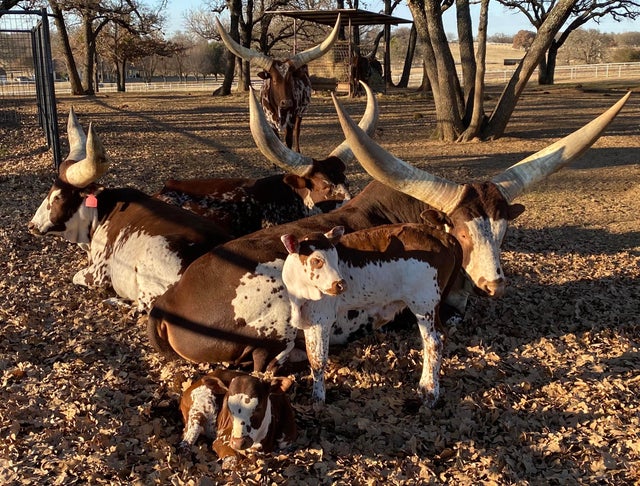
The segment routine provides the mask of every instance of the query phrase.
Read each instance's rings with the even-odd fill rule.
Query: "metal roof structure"
[[[397,25],[403,23],[412,23],[413,21],[384,14],[367,11],[359,9],[335,9],[331,10],[274,10],[265,12],[265,13],[281,15],[301,20],[309,21],[334,27],[339,13],[341,16],[341,25],[345,26],[376,25],[380,24],[391,25]]]

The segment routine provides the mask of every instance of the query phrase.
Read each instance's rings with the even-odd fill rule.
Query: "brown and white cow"
[[[276,377],[269,379],[262,379],[243,372],[228,370],[214,370],[191,385],[182,395],[180,402],[180,409],[184,424],[183,438],[178,447],[182,452],[187,451],[201,435],[213,440],[212,446],[219,458],[224,460],[237,457],[240,451],[253,450],[269,452],[290,447],[297,437],[297,428],[293,408],[286,392],[294,382],[287,377]]]
[[[431,225],[410,223],[384,225],[347,234],[341,237],[343,227],[337,227],[327,234],[314,233],[299,239],[294,234],[285,234],[280,238],[289,254],[284,263],[282,277],[290,298],[292,325],[304,330],[307,355],[311,367],[313,382],[312,399],[316,402],[325,402],[324,371],[327,363],[331,330],[340,317],[351,311],[363,311],[371,317],[376,328],[390,322],[401,309],[409,308],[416,317],[423,347],[423,366],[419,387],[427,405],[432,406],[439,398],[439,374],[442,355],[442,344],[440,336],[439,306],[461,269],[461,249],[456,239],[442,230],[438,231]]]
[[[180,278],[187,265],[215,245],[229,240],[231,236],[214,223],[197,215],[165,203],[132,188],[105,188],[95,182],[108,170],[109,163],[103,146],[91,124],[86,136],[71,108],[68,123],[70,153],[59,169],[58,177],[28,225],[30,231],[35,235],[58,235],[88,251],[89,266],[77,272],[73,279],[75,284],[91,287],[111,286],[120,297],[136,302],[138,310],[148,310],[156,296],[161,295]]]
[[[425,215],[441,226],[443,222],[462,247],[462,265],[464,273],[479,294],[497,297],[504,293],[505,281],[499,258],[499,250],[508,222],[523,211],[523,207],[511,202],[521,191],[575,159],[593,144],[626,102],[628,94],[603,114],[581,129],[515,165],[486,182],[458,185],[402,164],[387,154],[359,129],[336,103],[349,144],[358,159],[373,176],[382,178],[386,183],[374,181],[349,202],[334,211],[259,231],[215,247],[190,265],[178,283],[157,299],[149,315],[148,326],[149,336],[155,348],[168,355],[177,355],[195,362],[221,362],[240,363],[251,360],[256,370],[281,364],[295,347],[296,327],[292,325],[289,298],[282,277],[282,269],[287,253],[280,240],[281,235],[289,233],[299,237],[314,231],[325,231],[336,226],[344,226],[346,233],[385,224],[406,223],[421,223]],[[332,332],[331,342],[346,342],[360,324],[367,325],[367,319],[350,320],[348,314],[339,318]],[[463,310],[466,300],[463,294],[455,303]],[[421,184],[426,184],[428,190],[419,191]],[[369,317],[366,311],[359,314]]]
[[[284,169],[289,173],[259,178],[216,178],[167,181],[156,197],[164,201],[192,211],[214,221],[234,236],[241,236],[262,228],[288,222],[335,209],[351,198],[344,170],[354,157],[352,152],[344,141],[339,145],[324,159],[315,159],[295,152],[285,146],[268,125],[262,109],[252,91],[249,96],[250,128],[257,146],[268,160]],[[363,83],[367,96],[366,108],[359,125],[366,132],[373,136],[379,113],[379,107],[375,96],[369,87]]]
[[[338,37],[341,18],[339,14],[334,28],[327,38],[319,45],[296,54],[285,60],[278,60],[252,49],[244,47],[231,38],[216,17],[218,31],[227,49],[240,58],[253,63],[263,70],[257,74],[263,81],[261,92],[261,101],[269,122],[277,133],[284,131],[286,146],[299,152],[299,138],[301,121],[310,103],[312,89],[307,64],[327,53],[331,48]]]

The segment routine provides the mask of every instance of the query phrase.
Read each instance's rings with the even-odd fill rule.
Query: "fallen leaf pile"
[[[76,484],[272,485],[571,484],[631,485],[640,480],[640,271],[640,95],[635,94],[609,130],[580,161],[552,176],[519,199],[528,209],[512,223],[503,247],[503,264],[509,282],[507,295],[498,301],[472,297],[463,322],[445,330],[441,401],[433,410],[420,405],[416,392],[422,361],[417,328],[405,319],[347,346],[332,350],[327,378],[327,405],[316,413],[310,403],[311,382],[307,373],[298,373],[291,395],[301,436],[292,451],[248,455],[234,468],[222,468],[206,439],[200,439],[187,456],[176,452],[183,431],[177,406],[182,387],[211,367],[161,359],[147,343],[145,319],[124,305],[113,305],[112,290],[92,291],[71,284],[74,273],[87,264],[83,251],[57,237],[35,238],[26,227],[53,181],[52,160],[34,123],[0,128],[0,483],[9,485]],[[249,133],[246,94],[214,99],[203,93],[106,94],[101,96],[58,99],[64,147],[66,115],[72,103],[84,127],[92,120],[113,163],[102,182],[109,186],[128,185],[153,193],[169,177],[260,176],[276,172],[257,151]],[[504,138],[492,143],[444,144],[427,140],[434,120],[413,113],[433,113],[432,103],[412,93],[380,95],[381,113],[377,141],[402,159],[459,182],[492,175],[586,123],[610,106],[624,91],[586,93],[567,87],[543,92],[527,90]],[[342,140],[330,98],[317,96],[302,124],[301,150],[310,155],[323,158]],[[354,193],[371,179],[355,163],[348,169]],[[348,111],[358,118],[363,111],[363,100],[345,100]]]

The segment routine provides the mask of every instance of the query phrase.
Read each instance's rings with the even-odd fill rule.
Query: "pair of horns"
[[[336,97],[332,96],[346,140],[359,162],[372,177],[389,186],[424,202],[437,209],[450,214],[458,204],[463,192],[463,186],[412,166],[389,153],[366,135],[348,116]],[[509,203],[531,186],[552,174],[580,156],[598,139],[622,108],[630,96],[630,91],[604,113],[580,129],[538,152],[522,160],[491,179]]]
[[[228,50],[231,51],[234,55],[252,63],[266,71],[270,70],[274,61],[273,58],[255,50],[242,46],[230,37],[216,16],[216,25],[220,36]],[[341,18],[339,13],[335,26],[332,31],[326,39],[320,44],[297,54],[289,59],[294,70],[324,55],[331,48],[338,37]]]
[[[263,110],[255,95],[252,87],[250,87],[249,103],[250,119],[250,128],[256,145],[267,159],[285,170],[303,176],[312,166],[314,159],[303,155],[290,149],[281,141],[267,121]],[[379,105],[373,92],[368,85],[360,81],[367,94],[367,101],[365,112],[360,120],[359,127],[370,136],[374,134],[379,114]],[[354,156],[348,143],[344,141],[330,153],[329,157],[338,157],[345,165],[353,160]]]
[[[66,169],[65,176],[68,183],[78,188],[83,188],[94,182],[107,172],[109,164],[104,148],[100,139],[96,133],[91,123],[90,123],[87,136],[80,125],[72,106],[70,110],[67,128],[70,150],[67,160],[76,162],[70,165]]]

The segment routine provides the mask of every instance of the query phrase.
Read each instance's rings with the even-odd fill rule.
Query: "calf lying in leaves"
[[[180,408],[185,425],[183,439],[179,445],[179,451],[188,451],[202,433],[214,441],[212,447],[220,459],[227,461],[237,458],[239,451],[254,450],[268,452],[290,446],[297,437],[297,430],[293,409],[286,393],[294,381],[285,377],[275,377],[268,380],[258,378],[246,373],[227,370],[215,370],[195,382],[182,394]]]

